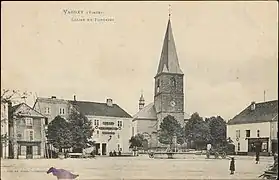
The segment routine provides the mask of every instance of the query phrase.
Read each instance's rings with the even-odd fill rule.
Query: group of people
[[[118,155],[114,149],[113,153],[112,151],[109,152],[109,156],[121,156],[121,151],[118,151]]]

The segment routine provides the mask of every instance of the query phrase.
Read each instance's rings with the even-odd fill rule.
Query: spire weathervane
[[[141,95],[143,95],[143,89],[141,89]]]
[[[171,15],[171,5],[169,5],[169,10],[168,8],[169,14],[169,19]]]

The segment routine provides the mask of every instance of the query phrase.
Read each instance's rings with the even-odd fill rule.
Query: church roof
[[[155,110],[154,103],[150,103],[133,116],[133,119],[144,119],[153,120],[157,120],[156,112]]]
[[[178,58],[176,50],[174,38],[172,32],[171,23],[170,18],[167,25],[167,29],[166,31],[162,49],[161,56],[157,72],[157,75],[164,72],[167,73],[183,74],[182,70],[181,70],[179,65]]]

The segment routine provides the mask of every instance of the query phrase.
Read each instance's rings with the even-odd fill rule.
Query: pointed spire
[[[144,101],[143,90],[141,90],[141,92],[140,101]]]
[[[141,95],[139,101],[139,110],[143,109],[143,108],[145,104],[144,96],[143,95],[143,91],[141,91]]]
[[[182,70],[180,68],[179,64],[176,50],[175,43],[172,31],[170,16],[171,16],[170,9],[169,10],[169,18],[166,31],[162,49],[160,60],[157,72],[157,75],[163,72],[179,74],[183,74]]]

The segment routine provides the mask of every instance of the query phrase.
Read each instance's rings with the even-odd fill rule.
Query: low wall
[[[154,153],[154,158],[159,159],[185,159],[190,157],[188,156],[198,155],[197,153],[191,152],[178,152],[174,153]]]
[[[33,155],[32,159],[38,159],[45,158],[43,156],[39,155]],[[27,159],[26,156],[27,155],[20,155],[19,154],[18,159]]]

